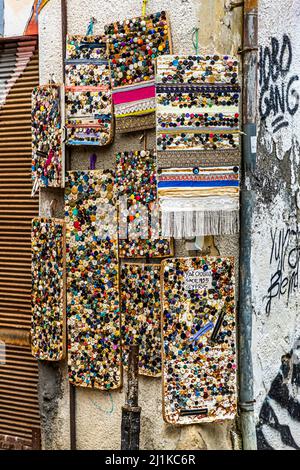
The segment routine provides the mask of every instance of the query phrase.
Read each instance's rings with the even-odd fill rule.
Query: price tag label
[[[185,290],[189,291],[192,290],[204,290],[211,289],[212,287],[212,275],[211,271],[209,271],[203,272],[202,270],[198,270],[190,269],[185,274],[185,279],[184,286]]]

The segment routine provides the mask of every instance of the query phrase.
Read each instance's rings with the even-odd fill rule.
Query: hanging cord
[[[195,54],[198,55],[199,49],[199,28],[193,28],[192,33],[192,40],[195,51]]]
[[[142,17],[145,17],[146,15],[147,1],[149,0],[143,0],[142,13]]]
[[[94,17],[91,17],[90,21],[88,26],[86,35],[88,36],[93,35],[94,31],[94,26],[97,21]]]
[[[90,157],[90,164],[89,169],[91,170],[95,170],[96,160],[97,160],[97,156],[96,154],[92,154]]]

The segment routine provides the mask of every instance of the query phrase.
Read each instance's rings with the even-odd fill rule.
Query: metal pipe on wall
[[[71,384],[69,386],[69,401],[70,423],[70,450],[77,450],[76,439],[76,387]],[[61,0],[61,19],[62,41],[62,69],[63,83],[65,83],[65,68],[66,46],[66,39],[68,28],[68,21],[67,0]],[[70,157],[68,152],[68,162]]]
[[[257,81],[257,48],[258,23],[257,18],[258,0],[246,0],[244,4],[244,21],[243,48],[241,52],[243,59],[243,128],[244,132],[243,141],[243,165],[241,191],[241,221],[240,242],[239,319],[239,403],[243,443],[243,450],[256,450],[257,446],[254,413],[253,368],[252,361],[252,293],[251,270],[252,226],[252,220],[255,203],[255,192],[252,186],[252,178],[256,163],[256,143]]]

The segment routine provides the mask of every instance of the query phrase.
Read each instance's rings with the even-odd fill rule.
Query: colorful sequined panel
[[[65,235],[65,228],[64,221],[55,219],[39,218],[35,218],[32,222],[32,309],[31,344],[32,352],[33,356],[39,360],[56,361],[63,359],[65,342],[65,257],[64,251]]]
[[[119,309],[117,224],[116,199],[114,184],[114,175],[108,171],[85,171],[69,172],[65,193],[65,217],[67,229],[67,307],[68,329],[68,354],[69,376],[70,382],[76,385],[107,390],[121,387],[120,313]]]
[[[125,367],[128,363],[129,346],[133,344],[139,344],[139,372],[141,375],[154,376],[161,376],[161,329],[160,318],[161,314],[160,295],[160,265],[130,264],[123,264],[121,271],[120,289],[121,303],[122,327],[121,326],[122,336],[123,360]]]
[[[161,152],[184,151],[198,151],[239,150],[239,107],[240,89],[238,81],[238,63],[236,59],[226,56],[173,56],[159,56],[157,63],[156,91],[157,111],[157,150]],[[216,160],[214,164],[219,164]]]
[[[135,117],[155,112],[155,60],[159,55],[171,53],[171,46],[169,25],[165,12],[159,12],[148,16],[130,19],[120,22],[116,22],[106,26],[105,31],[109,39],[113,93],[113,98],[118,131],[124,131],[128,132],[139,129],[155,127],[155,121],[152,116],[148,119],[143,118],[142,123],[138,121]]]
[[[64,185],[63,162],[62,128],[61,117],[61,106],[60,102],[61,96],[60,87],[57,85],[46,85],[48,86],[35,87],[32,94],[32,175],[33,185],[36,190],[39,187],[60,187]]]
[[[160,234],[159,211],[157,202],[156,171],[155,155],[150,151],[133,151],[116,154],[116,181],[120,206],[119,215],[119,254],[121,258],[137,258],[144,257],[159,258],[172,255],[172,243],[167,239],[161,239]]]
[[[110,82],[110,70],[107,53],[107,44],[105,36],[68,36],[67,41],[66,76],[66,86],[65,91],[66,113],[67,143],[70,145],[87,145],[104,146],[111,142],[113,135],[112,110],[112,100]]]
[[[214,421],[234,418],[237,409],[235,336],[236,332],[235,319],[234,275],[233,258],[215,258],[184,258],[165,260],[162,264],[162,286],[163,366],[164,412],[164,418],[169,424],[189,424]]]

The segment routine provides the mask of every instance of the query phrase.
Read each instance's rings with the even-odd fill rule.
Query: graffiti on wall
[[[288,305],[292,296],[299,288],[299,263],[300,259],[299,254],[299,233],[298,229],[286,228],[278,229],[277,227],[274,231],[271,227],[270,231],[271,239],[271,252],[269,261],[270,269],[270,280],[266,298],[265,314],[269,315],[272,309],[275,299],[284,298]]]
[[[277,133],[281,129],[289,126],[290,117],[295,115],[299,108],[299,94],[295,86],[297,81],[299,81],[299,75],[292,73],[293,50],[291,41],[288,35],[284,34],[280,41],[274,37],[271,38],[270,46],[260,47],[259,71],[259,83],[260,87],[259,102],[259,110],[262,121],[270,117],[270,130],[273,134]]]
[[[300,450],[300,395],[300,339],[298,339],[290,353],[283,356],[281,360],[282,363],[279,371],[272,383],[269,391],[263,402],[259,415],[259,421],[256,428],[257,436],[257,445],[259,450],[286,449],[295,449]]]

